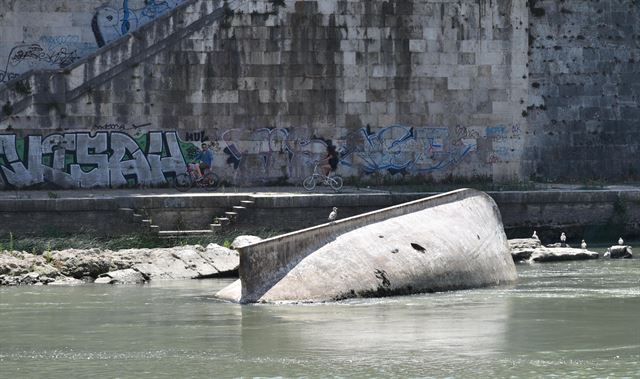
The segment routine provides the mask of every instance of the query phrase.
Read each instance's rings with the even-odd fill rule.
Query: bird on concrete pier
[[[566,242],[566,236],[564,232],[562,232],[560,238],[560,240],[563,246]]]
[[[534,230],[532,237],[534,239],[539,240],[539,238],[536,231]]]
[[[338,209],[337,207],[333,207],[333,209],[331,213],[329,215],[328,220],[330,221],[334,221],[337,217],[337,213]]]
[[[624,243],[624,241],[621,236],[618,240],[618,245],[623,245]]]
[[[581,247],[584,251],[587,247],[587,245],[584,239],[583,239],[581,243]]]

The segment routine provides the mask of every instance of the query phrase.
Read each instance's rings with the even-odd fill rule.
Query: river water
[[[359,300],[313,305],[239,305],[217,301],[212,295],[232,280],[160,282],[146,285],[86,285],[71,287],[0,287],[0,378],[37,378],[96,377],[107,378],[266,377],[329,377],[542,378],[640,378],[640,259],[624,260],[602,259],[582,262],[518,265],[519,281],[515,286],[388,298]]]

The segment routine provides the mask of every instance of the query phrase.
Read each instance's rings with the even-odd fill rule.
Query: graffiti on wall
[[[303,166],[309,164],[311,152],[315,150],[325,151],[326,147],[325,141],[319,138],[307,137],[303,131],[296,134],[287,128],[266,127],[253,130],[248,130],[236,128],[227,130],[222,134],[221,148],[226,157],[226,163],[230,165],[236,170],[240,169],[242,165],[256,165],[259,169],[259,173],[264,177],[294,177],[302,175]],[[322,145],[320,149],[316,147],[316,144]]]
[[[454,138],[447,127],[412,127],[400,125],[392,125],[373,131],[369,125],[360,129],[348,138],[349,142],[346,149],[341,149],[341,163],[347,166],[358,166],[364,174],[382,173],[386,172],[390,174],[406,174],[429,173],[449,169],[463,161],[467,156],[476,151],[477,139],[466,136],[462,138]]]
[[[418,127],[395,125],[374,129],[368,126],[358,129],[343,137],[333,140],[310,134],[310,130],[269,127],[251,130],[236,128],[226,130],[217,138],[210,139],[206,131],[184,131],[182,137],[173,131],[146,131],[140,128],[151,124],[119,123],[94,125],[93,132],[70,132],[43,136],[35,135],[19,138],[14,134],[0,134],[0,188],[8,186],[20,188],[45,183],[67,188],[118,187],[133,185],[160,186],[167,184],[177,173],[184,172],[187,163],[191,162],[201,142],[207,142],[214,154],[225,158],[214,162],[214,166],[221,176],[232,174],[246,182],[257,182],[282,178],[301,178],[309,174],[316,161],[325,157],[328,143],[335,145],[339,153],[339,173],[345,176],[447,173],[466,162],[470,165],[493,165],[517,160],[517,144],[520,140],[520,130],[518,126],[472,127]]]
[[[400,125],[392,125],[375,131],[369,126],[359,129],[343,138],[332,141],[322,137],[306,135],[304,131],[292,131],[286,128],[264,128],[255,130],[229,129],[222,134],[221,148],[227,163],[235,170],[242,170],[257,163],[262,173],[284,175],[290,177],[303,176],[316,161],[325,157],[327,144],[331,143],[337,146],[340,157],[340,165],[354,174],[372,174],[376,173],[403,174],[429,173],[453,168],[477,150],[477,142],[480,135],[477,131],[466,128],[458,128],[452,134],[447,127],[412,127]]]
[[[94,50],[94,46],[90,43],[82,42],[79,36],[67,35],[62,36],[42,36],[39,42],[18,44],[12,47],[6,59],[0,69],[0,82],[7,82],[16,78],[22,73],[32,69],[64,68],[78,60],[81,56],[89,53]]]
[[[101,47],[152,20],[164,13],[174,8],[185,0],[147,0],[142,8],[131,8],[129,4],[129,0],[122,0],[122,6],[118,8],[107,5],[99,7],[94,14],[91,23],[92,29],[97,45]]]
[[[50,183],[67,188],[120,187],[132,184],[150,186],[161,185],[167,183],[167,179],[185,171],[186,163],[195,154],[195,147],[179,140],[176,132],[149,132],[136,139],[122,132],[99,132],[94,135],[84,132],[53,134],[44,137],[35,135],[17,139],[16,134],[0,134],[0,179],[7,185],[19,188],[44,183]]]
[[[9,49],[10,45],[0,49],[0,84],[17,78],[21,74],[32,69],[48,69],[63,68],[92,53],[96,50],[96,46],[101,47],[110,42],[154,19],[179,5],[185,0],[145,0],[143,6],[139,8],[132,7],[129,0],[112,1],[117,6],[104,5],[97,8],[92,18],[87,20],[87,27],[91,27],[94,35],[95,43],[86,41],[81,34],[73,35],[43,35],[16,45]],[[29,33],[38,33],[30,30]]]

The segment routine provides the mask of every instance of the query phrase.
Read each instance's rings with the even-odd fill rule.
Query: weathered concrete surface
[[[510,283],[516,280],[517,276],[497,207],[491,198],[485,194],[474,190],[463,189],[353,217],[273,238],[240,248],[240,285],[236,283],[218,293],[218,297],[241,302],[325,301],[356,297],[367,297],[449,290]]]

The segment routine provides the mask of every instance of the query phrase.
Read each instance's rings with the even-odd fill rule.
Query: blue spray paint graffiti
[[[472,138],[450,140],[448,128],[419,128],[400,125],[392,125],[381,129],[377,132],[373,132],[369,126],[363,128],[358,131],[363,141],[360,145],[351,143],[351,148],[342,155],[341,163],[347,166],[358,166],[366,174],[380,173],[385,171],[391,174],[397,174],[426,173],[448,169],[459,163],[470,154],[476,150],[477,140]],[[353,135],[347,139],[354,139]]]
[[[118,9],[108,6],[102,6],[97,9],[92,19],[91,25],[97,45],[101,47],[152,20],[164,13],[174,8],[185,0],[149,0],[144,7],[136,9],[130,9],[128,0],[123,0],[122,7]]]

